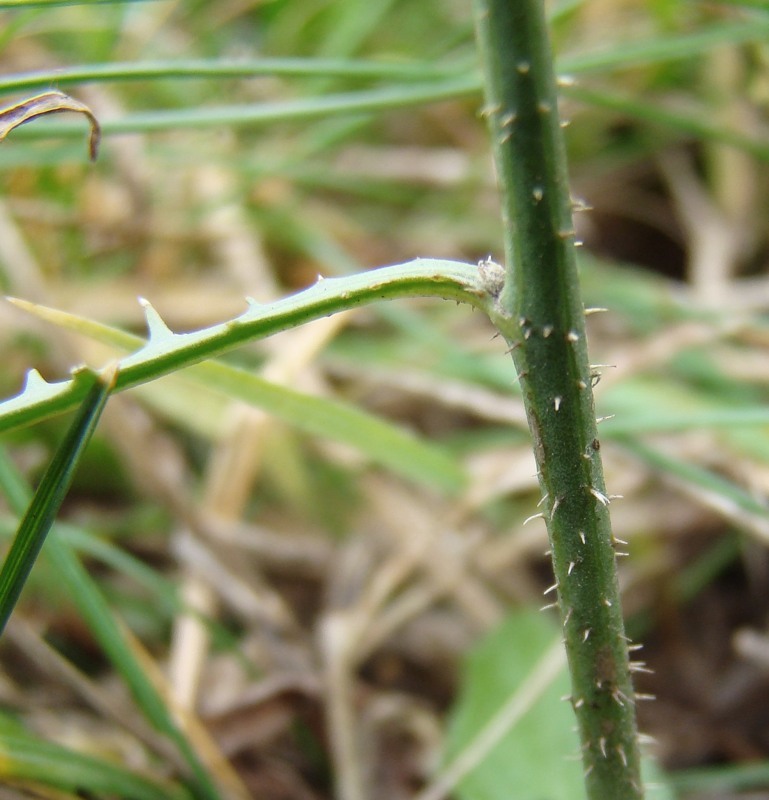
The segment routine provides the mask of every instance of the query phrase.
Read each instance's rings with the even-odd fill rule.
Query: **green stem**
[[[485,115],[489,118],[505,223],[506,279],[492,318],[511,345],[521,384],[536,455],[572,683],[572,701],[578,721],[588,796],[594,800],[642,798],[634,700],[617,582],[614,546],[599,450],[585,337],[584,312],[579,290],[565,155],[558,114],[556,89],[542,0],[475,0],[477,31],[486,84]]]

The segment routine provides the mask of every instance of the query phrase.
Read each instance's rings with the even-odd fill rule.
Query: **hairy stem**
[[[588,797],[597,800],[642,798],[633,691],[617,583],[615,554],[598,442],[585,337],[584,312],[579,290],[566,163],[557,107],[557,96],[542,0],[475,0],[476,24],[486,86],[485,114],[489,119],[505,224],[505,282],[492,317],[512,347],[533,438],[552,552],[558,604],[561,613],[572,683],[572,699],[582,743]]]

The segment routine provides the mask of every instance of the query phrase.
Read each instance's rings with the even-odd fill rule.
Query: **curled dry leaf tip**
[[[81,102],[58,90],[52,90],[34,96],[4,108],[0,109],[0,143],[14,129],[41,116],[54,113],[71,112],[84,114],[88,119],[90,125],[89,148],[89,157],[93,161],[97,158],[101,134],[101,130],[98,120],[90,108]]]

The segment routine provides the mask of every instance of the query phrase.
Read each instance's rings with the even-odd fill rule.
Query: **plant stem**
[[[565,153],[557,108],[557,95],[542,0],[475,0],[476,26],[485,79],[486,97],[485,115],[489,118],[505,223],[505,281],[492,318],[510,344],[521,384],[538,467],[572,683],[572,702],[578,721],[588,796],[593,800],[628,800],[642,797],[634,699],[616,575],[616,562],[598,442],[585,337],[584,312],[579,290]]]

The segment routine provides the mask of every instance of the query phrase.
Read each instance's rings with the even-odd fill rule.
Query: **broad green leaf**
[[[475,746],[479,736],[502,707],[513,706],[516,697],[531,704],[503,734],[479,764],[460,781],[456,795],[463,800],[574,800],[584,796],[582,768],[578,759],[579,741],[573,730],[575,721],[571,706],[560,698],[570,693],[564,658],[552,651],[553,643],[561,641],[559,631],[545,615],[538,612],[520,611],[514,613],[500,626],[475,647],[465,663],[461,693],[450,721],[445,757],[447,765]],[[543,686],[533,687],[546,670],[550,670],[551,681]]]
[[[573,711],[565,699],[571,694],[559,629],[542,612],[522,610],[512,613],[502,624],[475,647],[465,661],[460,695],[451,715],[444,756],[443,776],[450,776],[455,767],[474,752],[483,757],[474,758],[476,765],[459,780],[454,794],[461,800],[576,800],[585,796],[583,777]],[[672,800],[673,796],[655,762],[645,757],[642,768],[649,800]],[[450,783],[444,783],[445,791],[439,791],[441,774],[434,784],[419,796],[419,800],[435,800],[449,796]]]

